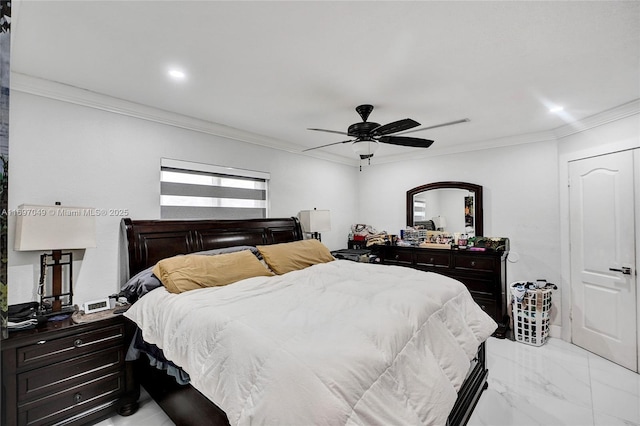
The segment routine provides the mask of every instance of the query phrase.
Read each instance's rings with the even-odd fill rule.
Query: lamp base
[[[60,250],[53,250],[51,254],[43,253],[41,257],[40,277],[38,289],[38,294],[40,298],[41,311],[57,313],[63,314],[63,309],[69,309],[73,310],[73,286],[72,282],[73,270],[72,272],[73,257],[71,252],[64,253]],[[45,295],[46,272],[48,267],[52,267],[51,295]],[[63,267],[67,267],[68,282],[67,291],[63,291]],[[49,257],[51,260],[50,264],[48,261]]]
[[[311,238],[315,239],[319,241],[321,241],[321,234],[318,232],[311,232]]]

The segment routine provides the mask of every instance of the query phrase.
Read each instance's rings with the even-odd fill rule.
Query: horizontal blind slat
[[[239,188],[220,187],[195,185],[189,185],[173,183],[161,182],[161,195],[172,195],[189,196],[202,197],[225,198],[253,199],[260,200],[266,200],[266,190],[259,190]]]
[[[266,210],[264,209],[209,208],[197,207],[185,207],[163,206],[161,209],[161,217],[164,219],[209,219],[213,218],[218,219],[241,219],[264,218],[266,217]]]

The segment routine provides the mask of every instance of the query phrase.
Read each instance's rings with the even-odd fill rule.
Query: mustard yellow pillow
[[[190,290],[214,286],[223,286],[244,279],[257,276],[270,276],[274,275],[248,250],[212,256],[204,255],[191,255],[177,256],[159,261],[153,268],[153,272],[160,280],[170,293],[179,293]]]
[[[308,239],[287,243],[283,243],[271,245],[257,246],[257,247],[270,269],[277,274],[283,274],[291,271],[298,270],[320,263],[325,263],[335,260],[328,248],[319,241],[315,239]]]

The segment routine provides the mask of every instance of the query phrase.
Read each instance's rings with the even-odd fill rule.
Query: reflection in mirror
[[[482,186],[463,182],[438,182],[417,187],[407,191],[407,226],[418,226],[430,230],[438,230],[450,233],[459,233],[471,236],[481,236],[483,231],[482,216]]]
[[[432,228],[439,231],[454,232],[463,232],[467,234],[475,234],[473,209],[474,203],[474,193],[466,190],[456,189],[435,189],[430,191],[424,191],[414,196],[414,226],[423,226],[427,229]]]

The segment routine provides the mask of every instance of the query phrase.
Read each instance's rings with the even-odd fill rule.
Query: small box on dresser
[[[2,343],[2,425],[10,426],[17,425],[85,424],[91,423],[118,413],[125,415],[133,414],[138,408],[139,387],[133,379],[133,369],[125,358],[132,331],[131,326],[121,315],[113,315],[107,318],[75,325],[71,319],[55,322],[49,322],[35,329],[13,332]]]

